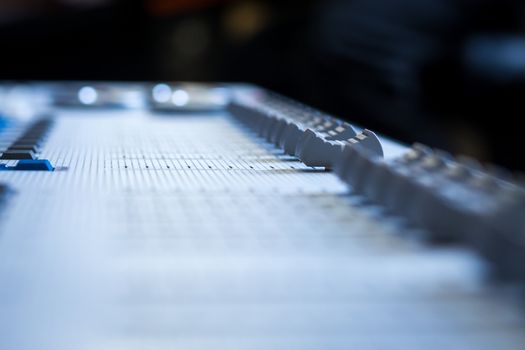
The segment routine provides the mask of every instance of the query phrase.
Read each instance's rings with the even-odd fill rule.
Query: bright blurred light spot
[[[171,89],[168,85],[164,84],[159,84],[155,86],[154,87],[152,93],[153,94],[153,98],[156,102],[161,103],[165,103],[169,102],[170,98],[172,97],[172,93]]]
[[[88,105],[94,104],[97,101],[98,97],[97,91],[92,87],[87,86],[81,88],[78,93],[78,98],[81,103]]]
[[[227,104],[230,97],[230,90],[224,87],[217,87],[212,89],[213,94],[212,95],[212,99],[213,103],[220,105],[225,105]]]
[[[189,99],[189,94],[185,91],[180,89],[174,91],[172,97],[172,101],[174,105],[179,106],[179,107],[184,106],[188,103]]]
[[[122,101],[125,106],[129,108],[141,108],[145,106],[144,97],[142,91],[130,90],[122,93]]]

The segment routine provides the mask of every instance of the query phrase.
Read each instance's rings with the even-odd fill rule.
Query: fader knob
[[[270,140],[269,141],[277,146],[281,137],[289,123],[288,121],[284,119],[279,119],[278,124],[274,127],[270,136]]]
[[[377,137],[373,132],[366,130],[352,138],[345,141],[324,140],[321,135],[311,130],[306,130],[298,143],[294,154],[305,164],[311,166],[317,166],[334,167],[341,157],[343,149],[345,145],[361,148],[371,155],[383,156],[382,147]]]
[[[307,129],[301,139],[303,139],[297,145],[295,155],[305,164],[309,166],[314,166],[333,167],[338,159],[340,158],[345,144],[339,141],[327,141],[323,139],[311,129]]]
[[[372,153],[378,155],[383,156],[383,150],[379,139],[375,133],[367,129],[365,129],[359,134],[351,138],[347,141],[351,144],[358,145],[366,149]]]
[[[367,158],[369,156],[364,149],[353,147],[346,145],[343,150],[340,161],[335,165],[336,172],[343,181],[352,187],[359,181],[359,179],[366,170],[367,164]]]
[[[340,160],[335,164],[334,168],[334,172],[338,177],[344,181],[346,180],[349,173],[354,166],[358,158],[358,151],[355,149],[357,148],[345,146],[343,149]]]
[[[297,143],[303,132],[299,126],[295,123],[290,123],[286,128],[283,134],[281,139],[280,144],[284,150],[285,153],[292,156],[295,154],[295,150]]]
[[[324,138],[327,140],[345,140],[356,136],[357,134],[353,127],[349,124],[348,123],[344,123],[342,124],[337,126],[331,130],[330,130],[326,132],[327,136]]]

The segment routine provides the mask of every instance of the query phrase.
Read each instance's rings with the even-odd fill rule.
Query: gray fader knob
[[[297,144],[295,155],[305,164],[309,166],[317,166],[332,167],[341,156],[345,143],[340,141],[329,141],[325,140],[311,129],[307,129],[302,138],[302,142]]]
[[[357,145],[366,149],[370,152],[374,154],[378,155],[382,157],[384,155],[382,147],[378,137],[375,133],[367,129],[365,129],[359,134],[351,138],[347,141],[351,144]]]
[[[261,137],[265,137],[265,135],[267,131],[270,127],[276,120],[276,117],[272,115],[267,115],[265,119],[260,123],[257,130],[256,130],[258,135]]]
[[[399,169],[403,169],[412,166],[416,165],[426,156],[432,153],[432,149],[420,144],[414,144],[410,150],[401,157],[390,163],[382,162],[371,176],[373,177],[367,184],[364,189],[364,191],[372,201],[379,203],[385,203],[385,198],[388,197],[390,189],[398,185],[395,183],[400,180],[398,178],[401,172]]]
[[[349,124],[348,123],[344,123],[342,124],[337,126],[331,130],[327,131],[325,139],[330,140],[345,140],[356,136],[357,134],[353,127]]]
[[[355,193],[361,194],[365,194],[365,190],[369,182],[375,182],[375,175],[379,169],[383,159],[377,156],[366,151],[362,152],[363,158],[360,164],[360,168],[352,184],[353,189]],[[370,202],[370,197],[366,199]]]
[[[336,166],[336,172],[343,181],[349,185],[353,187],[357,184],[366,172],[370,165],[368,159],[371,156],[363,149],[346,145],[344,149],[340,160]]]
[[[266,139],[268,141],[273,143],[271,140],[272,135],[279,126],[283,120],[283,116],[279,114],[273,114],[269,117],[271,118],[271,122],[267,124],[266,128],[264,129],[262,133],[262,137]]]
[[[339,160],[342,154],[345,145],[361,148],[365,150],[371,155],[383,156],[383,151],[379,140],[373,132],[366,130],[352,138],[345,141],[335,141],[323,139],[320,135],[311,130],[306,130],[305,135],[301,142],[296,149],[296,154],[303,163],[310,166],[316,166],[333,167]]]
[[[334,167],[334,171],[337,176],[345,182],[349,173],[353,169],[356,162],[359,157],[358,152],[359,152],[356,148],[352,147],[345,146],[341,155],[341,157]]]
[[[270,140],[269,141],[277,146],[281,137],[289,123],[288,121],[284,119],[280,119],[277,124],[273,129],[270,136]]]
[[[312,129],[316,134],[320,138],[327,141],[344,141],[356,136],[355,130],[348,124],[344,125],[340,125],[332,121],[328,121],[328,122],[318,128]],[[297,143],[294,155],[300,158],[300,154],[303,154],[302,150],[309,141],[310,143],[312,135],[305,132],[299,139]]]
[[[279,146],[284,149],[285,153],[294,156],[297,144],[307,128],[317,129],[315,128],[324,122],[323,118],[317,117],[308,120],[303,123],[294,122],[289,124],[285,129],[283,133],[279,142]]]
[[[283,148],[285,153],[289,155],[294,155],[295,151],[296,145],[303,132],[296,123],[290,123],[286,128],[283,134],[279,145]]]
[[[428,155],[416,162],[411,163],[409,167],[398,167],[394,173],[395,175],[388,192],[383,199],[383,203],[391,212],[400,213],[406,209],[407,201],[412,200],[415,192],[419,185],[416,181],[425,178],[425,182],[428,176],[432,177],[436,172],[441,171],[445,168],[446,164],[443,158],[434,153]]]

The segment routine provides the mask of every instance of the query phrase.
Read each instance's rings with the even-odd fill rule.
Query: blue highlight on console
[[[19,160],[15,165],[11,166],[4,164],[0,164],[0,171],[7,171],[11,170],[20,171],[52,171],[55,169],[49,160],[43,159],[39,159],[35,160]]]

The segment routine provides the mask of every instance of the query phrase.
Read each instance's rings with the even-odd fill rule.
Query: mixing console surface
[[[426,227],[408,225],[405,219],[385,213],[384,206],[374,204],[361,192],[348,190],[348,171],[337,170],[337,156],[322,166],[336,167],[335,173],[323,167],[309,167],[278,145],[290,120],[277,119],[263,137],[240,117],[234,104],[227,110],[169,110],[158,113],[149,108],[82,108],[48,104],[46,120],[39,114],[27,121],[11,119],[0,133],[3,155],[0,172],[0,349],[106,350],[127,349],[417,349],[523,349],[525,342],[525,319],[517,283],[494,283],[490,278],[490,265],[472,250],[456,245],[432,245],[423,239]],[[391,141],[375,134],[338,123],[305,139],[324,135],[332,147],[342,144],[342,159],[348,159],[346,141],[337,141],[338,132],[373,153],[378,144],[386,162],[396,163],[410,149]],[[36,147],[27,163],[7,149],[17,143],[23,147]],[[307,121],[310,131],[317,124]],[[310,152],[305,145],[299,153]]]

